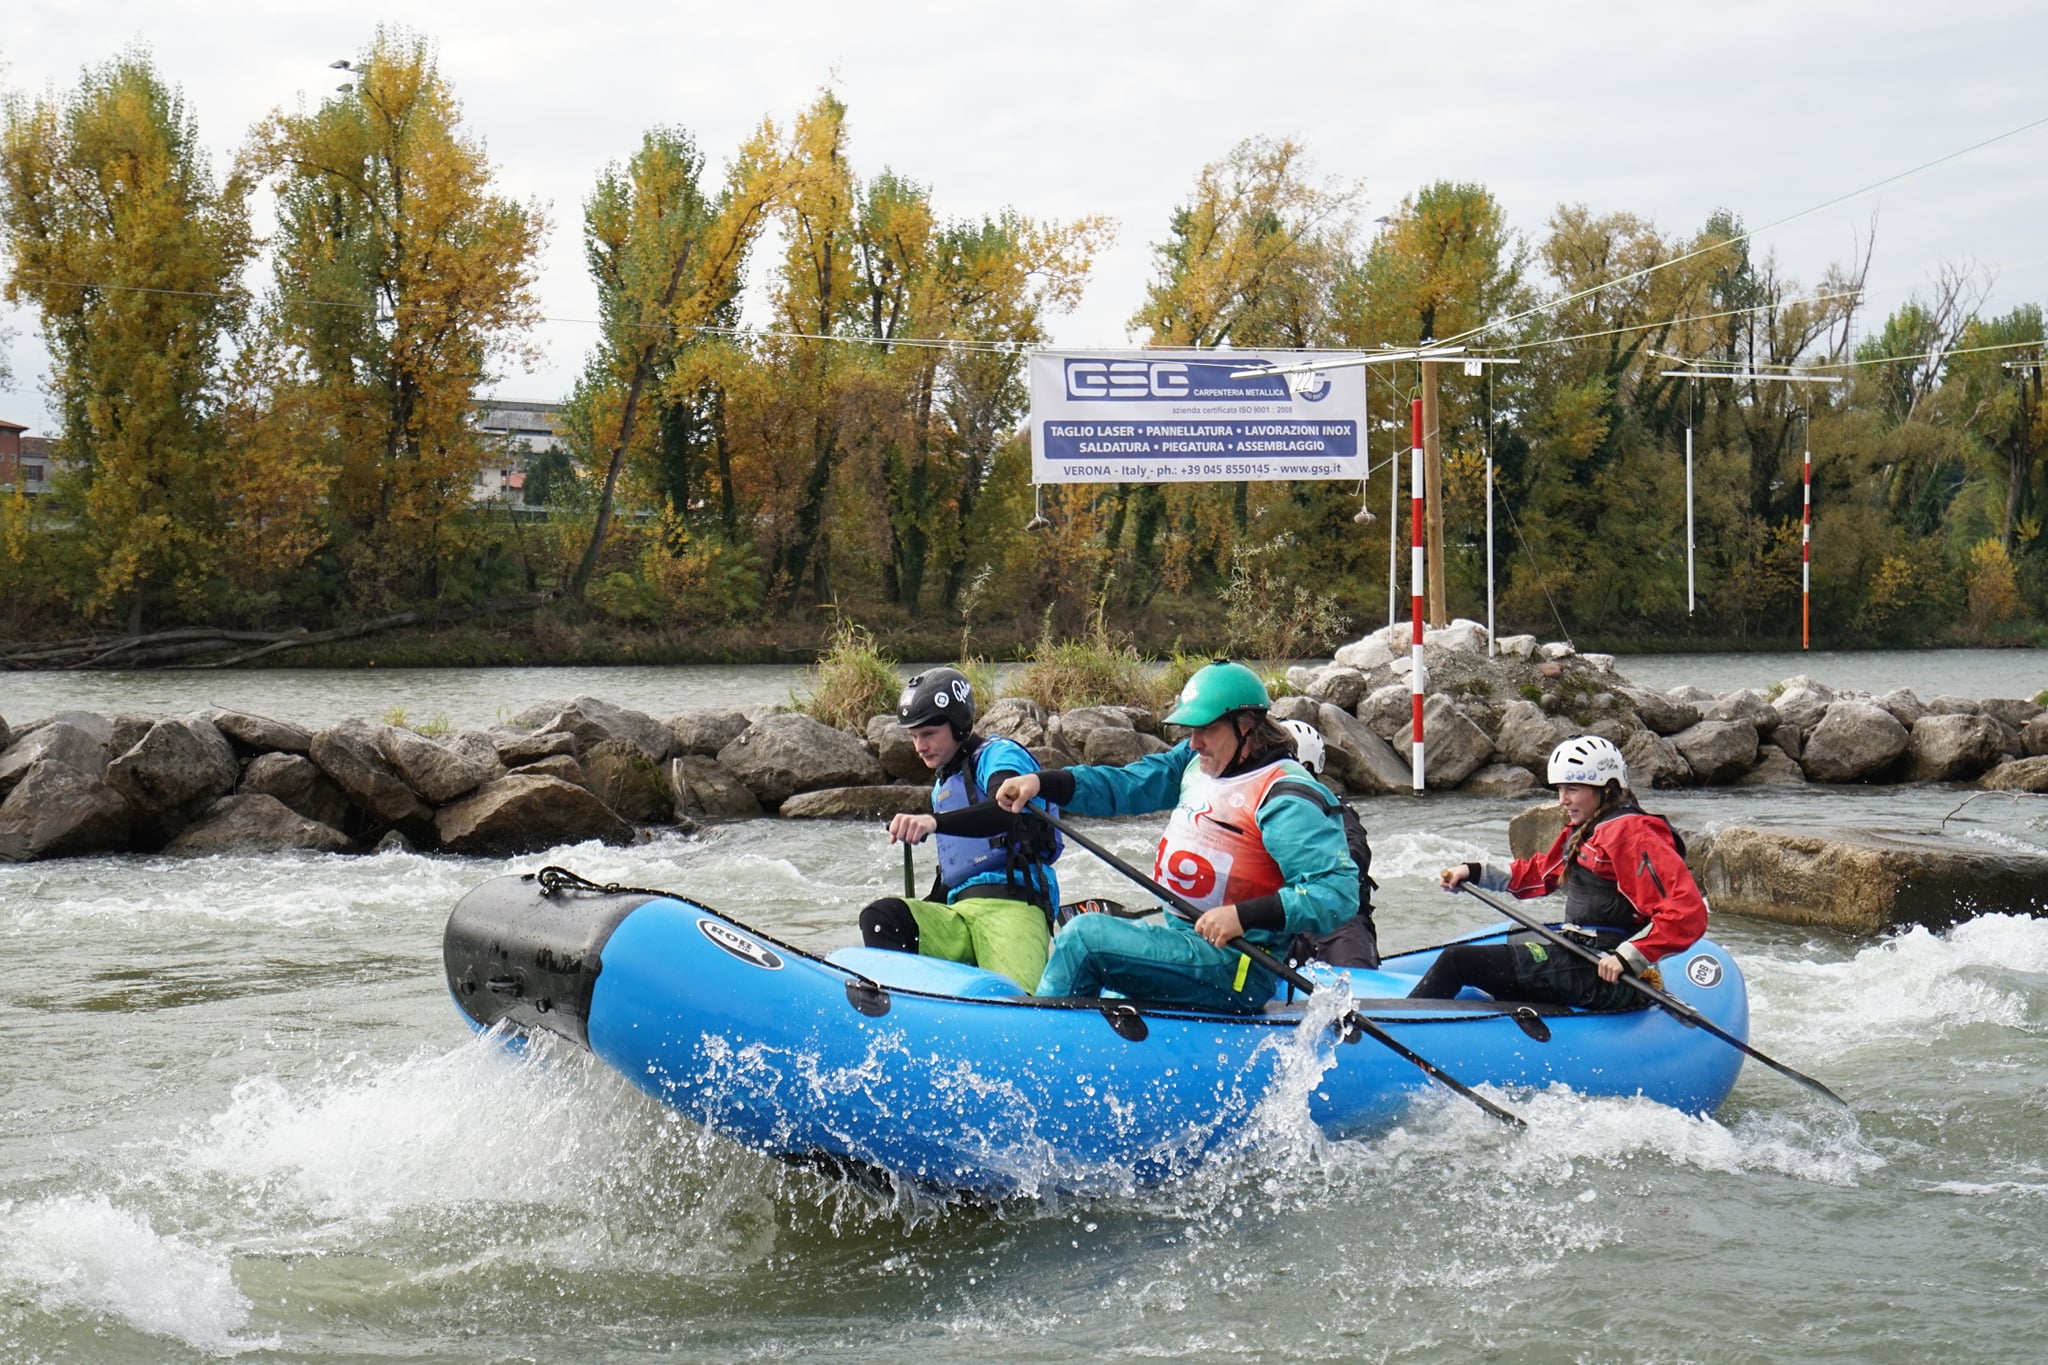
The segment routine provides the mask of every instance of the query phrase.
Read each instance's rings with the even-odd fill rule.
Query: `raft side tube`
[[[565,888],[544,892],[533,874],[493,878],[464,896],[452,912],[444,932],[443,957],[449,988],[458,1008],[485,1030],[503,1021],[524,1033],[544,1029],[588,1049],[587,1027],[595,983],[602,969],[602,950],[619,924],[632,912],[655,897],[642,891],[608,895]]]

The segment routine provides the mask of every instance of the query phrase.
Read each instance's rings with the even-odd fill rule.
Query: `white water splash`
[[[248,1341],[235,1335],[248,1326],[252,1305],[236,1286],[227,1255],[175,1236],[159,1235],[146,1216],[116,1207],[105,1195],[71,1196],[0,1205],[0,1288],[31,1297],[49,1313],[83,1312],[115,1318],[145,1334],[174,1338],[198,1350],[222,1356],[278,1344],[274,1341]]]

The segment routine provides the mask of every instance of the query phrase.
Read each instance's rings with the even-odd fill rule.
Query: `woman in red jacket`
[[[1687,948],[1705,932],[1708,906],[1683,858],[1683,841],[1665,818],[1642,811],[1627,784],[1626,760],[1612,743],[1597,736],[1576,736],[1560,744],[1549,758],[1548,773],[1566,813],[1567,825],[1547,853],[1515,861],[1505,873],[1474,863],[1443,869],[1439,884],[1449,892],[1466,882],[1530,899],[1564,888],[1566,929],[1600,952],[1597,967],[1526,932],[1512,933],[1504,943],[1454,945],[1444,950],[1411,993],[1411,998],[1450,998],[1469,985],[1501,1000],[1565,1004],[1593,1010],[1625,1010],[1648,1002],[1620,979],[1626,971],[1656,984],[1655,962]]]

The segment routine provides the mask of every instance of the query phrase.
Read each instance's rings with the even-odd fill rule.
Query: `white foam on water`
[[[1744,954],[1743,963],[1751,993],[1754,1033],[1770,1054],[1796,1067],[1801,1056],[1826,1060],[1872,1046],[1909,1042],[1926,1047],[1979,1024],[2036,1034],[2043,1028],[2037,1004],[2048,999],[2048,919],[1989,913],[1940,932],[1915,927],[1863,950],[1847,961],[1788,960],[1765,954]],[[2015,973],[2038,980],[2015,985],[1995,978]]]
[[[1476,861],[1484,862],[1497,856],[1485,845],[1475,840],[1463,839],[1427,832],[1396,832],[1390,835],[1376,835],[1373,840],[1372,873],[1375,879],[1383,882],[1395,878],[1414,878],[1435,884],[1442,867]]]
[[[176,1339],[198,1350],[221,1356],[278,1344],[276,1340],[248,1340],[237,1336],[249,1323],[252,1304],[237,1288],[227,1255],[173,1235],[160,1235],[145,1215],[115,1206],[105,1195],[66,1195],[20,1203],[0,1202],[0,1284],[9,1296],[32,1296],[42,1309],[53,1314],[80,1312],[114,1318],[143,1333]]]

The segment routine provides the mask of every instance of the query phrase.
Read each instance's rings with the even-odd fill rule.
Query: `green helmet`
[[[1227,714],[1242,710],[1266,711],[1272,704],[1263,683],[1255,672],[1242,664],[1219,660],[1201,668],[1191,676],[1179,695],[1178,705],[1163,719],[1168,723],[1190,726],[1206,725]]]

